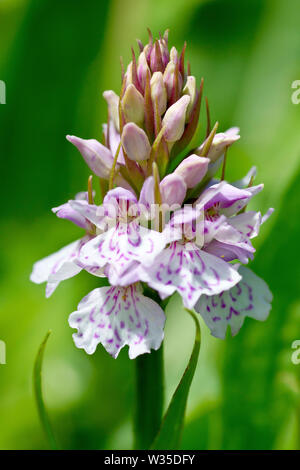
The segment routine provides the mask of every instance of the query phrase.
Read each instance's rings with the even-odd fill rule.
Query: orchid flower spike
[[[100,178],[104,188],[101,203],[92,189],[90,180],[88,193],[80,193],[73,199],[53,209],[57,217],[68,220],[77,225],[81,233],[76,241],[34,264],[31,279],[35,283],[46,283],[46,296],[50,296],[61,281],[72,277],[84,270],[94,276],[106,278],[108,286],[96,288],[85,296],[69,318],[70,327],[77,330],[73,335],[75,345],[92,355],[100,343],[115,359],[123,347],[128,346],[130,359],[159,348],[164,338],[165,315],[163,309],[163,301],[176,293],[181,297],[183,306],[199,313],[214,337],[225,338],[228,327],[234,336],[248,317],[262,321],[266,319],[271,309],[272,295],[266,283],[246,266],[256,253],[251,240],[258,236],[262,226],[272,213],[270,208],[263,216],[260,211],[246,210],[251,199],[264,188],[262,184],[252,185],[257,170],[251,169],[247,176],[233,183],[227,182],[230,175],[230,158],[226,165],[226,177],[216,177],[226,150],[240,138],[237,126],[217,134],[218,121],[210,131],[210,118],[207,104],[207,137],[203,143],[198,142],[191,148],[191,140],[195,140],[200,111],[203,83],[198,88],[196,79],[185,65],[185,44],[181,55],[174,47],[168,48],[168,31],[155,40],[150,31],[149,42],[144,46],[140,40],[138,56],[132,50],[132,60],[122,73],[122,85],[119,93],[109,90],[102,93],[108,105],[108,120],[103,125],[103,140],[67,136],[68,141],[77,148],[91,171]]]

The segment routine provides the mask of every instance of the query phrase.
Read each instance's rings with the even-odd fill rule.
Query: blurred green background
[[[170,27],[170,43],[181,49],[185,39],[188,43],[187,56],[191,62],[193,75],[205,78],[205,92],[210,102],[212,119],[219,121],[221,131],[233,125],[240,125],[242,138],[229,152],[228,177],[233,180],[242,177],[254,163],[258,168],[258,182],[265,182],[265,190],[252,202],[252,207],[265,211],[272,205],[277,211],[264,227],[256,244],[258,251],[252,266],[268,283],[274,294],[274,304],[269,320],[262,324],[248,319],[238,336],[223,341],[212,338],[202,323],[203,340],[198,367],[191,390],[182,445],[183,449],[300,449],[300,366],[291,363],[291,343],[300,337],[299,258],[300,220],[299,216],[300,184],[299,156],[300,152],[300,107],[291,103],[291,83],[300,78],[299,0],[123,0],[0,0],[0,79],[7,83],[7,104],[0,106],[1,187],[2,191],[1,245],[0,338],[7,344],[7,365],[0,365],[0,449],[44,449],[47,445],[39,424],[32,393],[32,368],[38,347],[49,327],[53,332],[47,347],[44,368],[46,401],[60,446],[65,449],[127,449],[132,445],[131,421],[134,405],[134,365],[124,349],[116,361],[100,346],[92,358],[74,347],[67,319],[81,298],[98,284],[98,280],[85,273],[63,283],[48,301],[44,296],[44,287],[31,284],[29,279],[32,263],[80,236],[80,230],[65,221],[57,219],[49,210],[85,188],[89,172],[79,154],[65,139],[66,134],[100,138],[102,122],[106,121],[106,106],[100,94],[106,89],[120,90],[120,54],[127,63],[136,38],[147,40],[146,27],[150,26],[155,34]],[[170,398],[186,365],[192,346],[194,332],[192,322],[175,296],[168,306],[165,345],[166,397]],[[202,108],[200,136],[204,136],[205,120]]]

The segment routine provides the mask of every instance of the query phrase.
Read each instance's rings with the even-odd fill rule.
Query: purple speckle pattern
[[[30,278],[33,282],[38,283],[47,282],[46,289],[46,297],[50,297],[61,281],[73,277],[81,271],[82,267],[78,261],[82,247],[91,239],[91,235],[87,235],[82,238],[64,247],[57,252],[35,263]]]
[[[246,316],[262,321],[266,319],[269,313],[271,307],[272,295],[264,281],[253,273],[250,269],[242,266],[239,271],[242,276],[242,280],[229,290],[216,295],[209,296],[205,295],[201,296],[194,309],[200,313],[211,332],[213,336],[224,339],[226,335],[227,328],[230,327],[233,336],[237,334],[243,323]]]
[[[164,248],[168,241],[162,233],[142,227],[137,222],[133,221],[129,223],[118,222],[115,227],[110,228],[108,231],[98,236],[85,245],[81,251],[80,258],[81,266],[85,269],[94,274],[93,270],[100,269],[109,264],[116,268],[112,271],[108,270],[107,275],[111,284],[118,284],[122,285],[122,274],[129,269],[133,262],[137,262],[146,265],[150,264],[153,260]],[[118,274],[120,278],[118,283]]]
[[[150,268],[141,270],[142,279],[159,292],[162,298],[166,297],[176,291],[180,293],[184,304],[187,308],[192,308],[202,294],[206,294],[210,295],[217,294],[235,285],[241,278],[237,271],[227,263],[220,259],[199,249],[195,244],[189,242],[188,246],[179,242],[174,242],[160,254]]]
[[[69,318],[69,323],[72,328],[76,328],[78,332],[73,335],[76,346],[84,349],[89,354],[93,353],[100,342],[115,359],[123,347],[129,344],[129,358],[134,358],[138,355],[160,347],[163,337],[163,332],[165,317],[163,310],[151,299],[142,295],[139,285],[135,284],[128,287],[104,287],[96,289],[86,296],[80,303],[77,311],[72,313]]]

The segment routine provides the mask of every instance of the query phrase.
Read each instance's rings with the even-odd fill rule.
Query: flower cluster
[[[132,51],[132,60],[123,74],[120,96],[110,90],[103,93],[108,105],[108,122],[103,127],[103,144],[94,139],[87,140],[67,135],[68,140],[77,147],[92,172],[99,177],[104,197],[101,205],[95,204],[95,196],[89,178],[89,191],[52,210],[58,217],[70,220],[83,230],[81,238],[35,264],[31,276],[32,281],[38,283],[47,282],[46,296],[50,296],[60,282],[85,270],[95,276],[108,278],[109,286],[97,288],[88,294],[69,317],[69,325],[78,331],[73,335],[76,346],[92,354],[100,342],[113,357],[117,357],[122,347],[128,344],[130,358],[160,347],[164,333],[165,314],[158,299],[165,299],[176,292],[181,296],[184,307],[198,311],[214,336],[224,339],[228,326],[235,335],[247,316],[264,321],[269,313],[272,296],[265,282],[245,266],[255,253],[251,240],[258,235],[261,225],[272,212],[272,208],[263,216],[258,212],[246,210],[250,199],[263,189],[263,184],[254,186],[255,167],[241,180],[231,183],[225,180],[226,151],[239,137],[239,128],[232,128],[223,133],[217,133],[217,123],[211,131],[208,118],[208,131],[203,143],[192,150],[188,149],[198,125],[203,83],[197,88],[195,78],[185,64],[185,45],[180,55],[173,46],[169,52],[167,32],[155,42],[150,32],[148,45],[138,41],[140,52],[138,58]],[[221,166],[223,175],[218,179],[214,178]]]

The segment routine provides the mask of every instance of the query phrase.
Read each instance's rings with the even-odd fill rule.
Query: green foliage
[[[33,379],[33,384],[36,402],[38,412],[40,419],[41,424],[46,436],[50,446],[52,450],[56,450],[57,446],[56,442],[45,406],[43,395],[42,386],[42,372],[43,358],[46,345],[51,332],[50,330],[46,335],[38,351],[34,366]]]
[[[196,331],[195,336],[195,340],[191,356],[189,362],[172,398],[172,399],[164,417],[158,433],[151,448],[157,450],[178,449],[184,426],[184,420],[188,396],[198,361],[201,341],[201,334],[198,320],[196,315],[191,310],[186,309],[192,317],[195,323]]]

